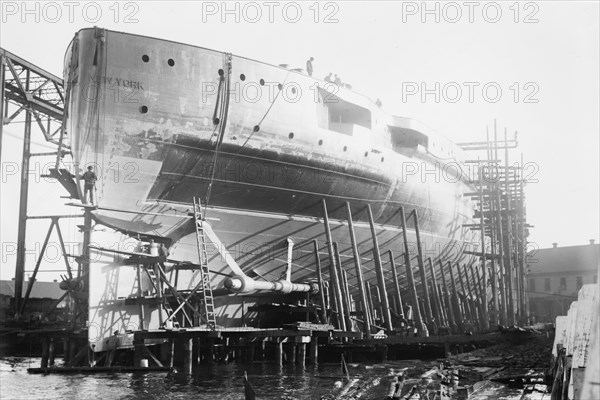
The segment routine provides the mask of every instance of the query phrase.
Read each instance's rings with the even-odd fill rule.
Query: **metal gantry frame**
[[[28,215],[29,195],[29,171],[31,158],[41,156],[56,156],[56,171],[61,159],[70,152],[69,147],[65,142],[65,133],[63,123],[63,115],[65,100],[63,79],[5,50],[0,47],[0,161],[2,161],[2,146],[4,126],[13,123],[24,123],[20,194],[15,273],[15,287],[14,306],[17,319],[23,314],[46,248],[53,230],[56,229],[65,262],[66,278],[71,280],[80,277],[83,272],[81,268],[77,268],[75,276],[68,260],[59,220],[63,218],[79,218],[83,215],[46,215],[34,216]],[[23,288],[25,277],[27,221],[34,219],[50,219],[50,225],[31,278],[24,295]],[[35,125],[46,143],[57,147],[55,151],[42,153],[31,153],[32,129]]]

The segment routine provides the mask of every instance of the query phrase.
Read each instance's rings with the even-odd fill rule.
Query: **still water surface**
[[[339,364],[321,364],[317,367],[285,366],[281,369],[271,363],[258,363],[247,365],[231,363],[223,364],[216,364],[210,368],[202,366],[195,368],[192,376],[176,373],[109,373],[89,375],[76,374],[70,375],[29,375],[26,368],[40,366],[40,358],[6,358],[0,360],[0,399],[12,400],[31,399],[49,400],[56,399],[64,400],[157,399],[193,399],[197,400],[212,399],[244,399],[243,374],[246,370],[258,399],[318,399],[322,396],[331,393],[337,376],[341,377]],[[351,375],[359,375],[363,378],[386,376],[390,368],[399,369],[409,367],[410,375],[416,377],[432,366],[431,362],[404,360],[372,365],[362,365],[350,364],[349,369]],[[370,392],[368,398],[381,399],[387,394],[388,384],[386,379],[382,379],[382,383]]]

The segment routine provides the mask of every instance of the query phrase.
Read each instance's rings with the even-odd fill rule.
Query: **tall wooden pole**
[[[371,231],[373,246],[373,254],[378,285],[379,290],[382,298],[382,316],[384,324],[387,330],[391,332],[393,329],[390,310],[389,300],[386,287],[386,283],[383,271],[378,242],[377,234],[371,208],[370,205],[367,205],[367,212]]]
[[[418,253],[417,254],[417,259],[421,280],[421,284],[423,293],[424,307],[425,314],[430,327],[433,326],[433,317],[432,308],[430,300],[430,296],[428,288],[425,268],[423,260],[422,244],[421,240],[418,217],[416,208],[412,212],[413,214]]]
[[[322,209],[327,243],[330,265],[330,272],[331,282],[333,286],[333,294],[337,306],[339,327],[343,331],[347,330],[345,318],[344,302],[340,284],[340,277],[338,276],[336,262],[335,254],[333,246],[333,242],[330,227],[326,202],[323,198],[322,203]]]
[[[421,315],[419,304],[419,301],[416,289],[415,284],[409,250],[405,215],[403,207],[400,207],[399,211],[403,238],[404,250],[404,258],[407,276],[409,291],[411,295],[412,305],[417,332],[421,336],[428,336],[429,334],[427,328],[423,322]]]
[[[390,267],[393,279],[395,291],[395,298],[397,306],[397,311],[400,317],[403,318],[405,317],[403,304],[402,303],[402,299],[398,277],[398,273],[393,254],[393,250],[388,250],[388,254],[390,262]]]
[[[359,293],[361,302],[361,309],[363,313],[363,321],[366,338],[371,338],[371,332],[368,309],[368,303],[367,296],[365,292],[365,283],[360,256],[358,249],[354,228],[351,208],[349,202],[346,202],[346,209],[349,232],[353,254],[355,268]]]

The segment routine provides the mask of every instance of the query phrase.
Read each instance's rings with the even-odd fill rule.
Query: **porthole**
[[[140,112],[143,114],[147,113],[148,111],[148,107],[144,105],[145,106],[141,106],[140,108]]]
[[[321,138],[318,142],[318,144],[320,147],[323,143],[323,141]]]
[[[240,74],[240,79],[241,81],[245,81],[246,78],[244,74]]]
[[[290,132],[288,136],[290,138],[288,139],[293,139],[294,137],[294,133],[292,132]]]
[[[167,62],[169,66],[173,67],[175,63],[173,59],[169,59]]]
[[[143,55],[142,58],[143,62],[147,63],[148,61],[149,63],[149,56],[147,55]]]

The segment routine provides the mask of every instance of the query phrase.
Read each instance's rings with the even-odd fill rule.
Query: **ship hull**
[[[353,211],[362,262],[367,280],[374,282],[373,243],[365,206],[372,207],[381,252],[392,251],[399,265],[404,262],[398,208],[417,212],[425,258],[469,263],[474,260],[464,250],[473,250],[479,242],[478,235],[462,225],[472,223],[473,204],[462,193],[473,191],[458,167],[449,168],[457,148],[437,139],[441,155],[415,147],[398,148],[390,145],[390,118],[370,102],[345,89],[335,92],[335,104],[328,104],[323,82],[285,69],[215,51],[157,39],[88,28],[78,32],[65,57],[65,80],[69,83],[66,125],[78,175],[90,164],[99,176],[96,186],[96,200],[101,208],[93,213],[97,222],[115,229],[115,233],[95,233],[94,241],[106,249],[135,249],[137,233],[165,240],[172,260],[198,262],[194,224],[189,216],[193,197],[201,197],[206,207],[205,218],[244,271],[277,280],[288,265],[283,242],[287,237],[300,244],[292,273],[292,281],[304,282],[316,279],[315,253],[306,244],[316,240],[319,244],[318,257],[328,266],[322,202],[326,201],[334,235],[354,297],[357,291],[345,204],[349,203]],[[96,287],[90,283],[90,318],[104,337],[123,318],[119,313],[125,310],[131,324],[140,312],[139,307],[125,306],[114,299],[126,298],[136,291],[136,285],[149,286],[147,279],[140,282],[133,267],[123,267],[123,258],[106,251],[95,251],[93,263],[104,268],[90,268],[90,282],[106,282]],[[244,314],[239,296],[229,295],[217,299],[218,323],[230,326],[239,324]],[[214,248],[210,261],[213,288],[220,290],[232,270]],[[179,271],[177,288],[193,288],[199,280],[197,271]],[[414,256],[417,250],[413,217],[408,218],[409,253]],[[157,309],[146,310],[147,320],[157,327],[163,317]],[[400,275],[402,290],[408,290],[404,274]],[[249,96],[250,90],[258,88],[259,98]],[[389,259],[384,265],[389,274]],[[327,280],[329,269],[323,268]]]

